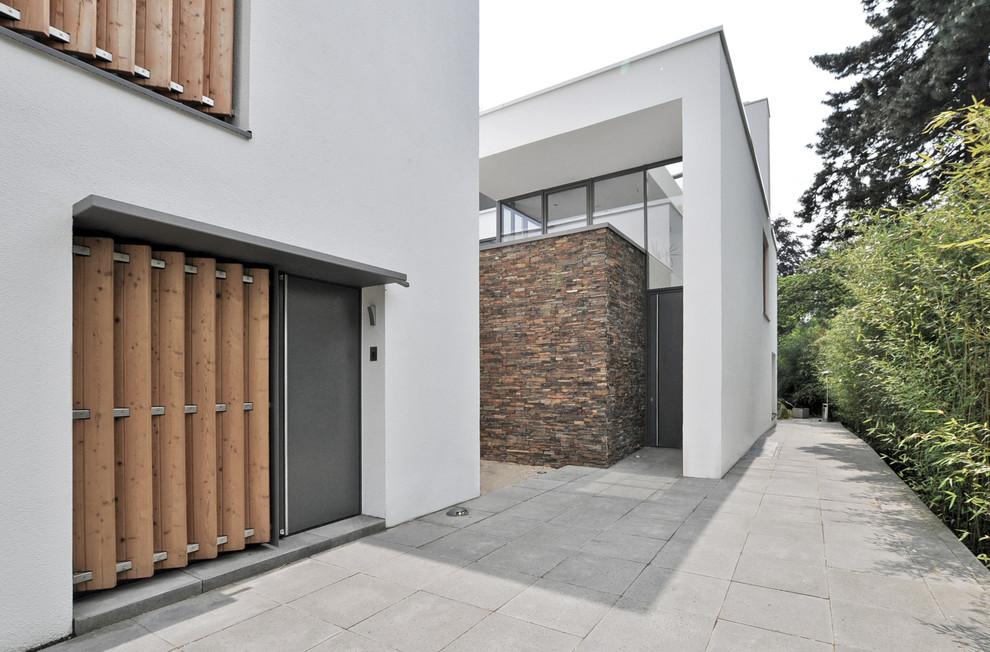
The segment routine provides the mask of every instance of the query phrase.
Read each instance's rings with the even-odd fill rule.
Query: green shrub
[[[933,123],[933,128],[957,127],[944,139],[940,153],[964,147],[969,155],[965,163],[939,168],[948,180],[942,193],[924,203],[882,213],[861,216],[855,239],[832,256],[834,268],[843,280],[852,302],[835,315],[821,341],[821,365],[830,372],[828,384],[845,422],[873,446],[978,554],[987,552],[987,423],[990,418],[990,109],[979,103],[961,112],[942,114]],[[938,155],[919,164],[926,169],[943,165]]]

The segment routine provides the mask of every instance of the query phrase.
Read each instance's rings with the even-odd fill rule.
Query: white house
[[[65,2],[75,13],[48,14],[49,0],[5,0],[0,23],[0,202],[4,236],[0,245],[0,395],[3,453],[0,457],[0,649],[27,649],[67,636],[73,629],[73,581],[93,582],[96,562],[132,578],[137,568],[255,542],[265,526],[272,540],[345,516],[361,514],[396,524],[478,495],[478,225],[471,219],[478,190],[477,5],[456,0],[435,1],[263,3],[246,0],[200,0],[212,23],[193,29],[178,3],[150,1],[117,22],[131,26],[129,36],[108,32],[84,11],[97,3]],[[226,483],[262,470],[259,493],[273,521],[226,532],[222,513],[215,543],[204,538],[174,554],[74,561],[74,551],[91,545],[92,528],[73,530],[74,513],[113,518],[113,498],[80,495],[81,457],[110,454],[93,467],[112,481],[114,464],[147,467],[150,451],[120,452],[131,445],[129,424],[157,422],[177,409],[180,423],[216,423],[214,452],[189,458],[184,492],[195,480],[199,463],[215,454],[226,460],[212,490],[237,503]],[[175,268],[169,254],[209,281],[197,291],[186,267],[186,303],[205,287],[203,309],[216,318],[216,348],[189,307],[176,344],[187,393],[203,367],[189,357],[205,342],[216,358],[205,358],[218,400],[215,413],[212,394],[183,410],[182,382],[167,406],[152,398],[113,396],[151,380],[134,380],[127,369],[147,369],[146,357],[132,362],[127,328],[148,318],[125,316],[127,307],[148,308],[147,292],[136,278]],[[263,420],[268,455],[254,471],[232,440],[253,407],[261,415],[270,400],[270,418]],[[207,34],[205,58],[190,62],[176,44],[190,33]],[[94,317],[104,325],[89,330],[89,305],[110,293],[110,265],[119,295]],[[106,284],[86,288],[73,266],[91,264]],[[111,446],[92,444],[78,433],[101,422]],[[175,25],[160,37],[172,50],[153,52],[150,25]],[[228,390],[257,360],[270,373]],[[211,300],[215,273],[239,298]],[[166,315],[161,290],[152,288],[151,315]],[[267,274],[270,280],[260,304],[246,298]],[[153,370],[165,364],[164,344],[151,344]],[[352,497],[342,505],[318,503],[337,494]],[[250,340],[255,362],[237,360]],[[118,505],[116,523],[134,520]],[[170,77],[155,66],[174,59]],[[260,311],[254,318],[237,307],[250,304]],[[114,551],[112,527],[101,535]],[[308,395],[328,385],[334,395]],[[117,475],[116,490],[133,481]],[[151,8],[167,16],[155,22]]]
[[[610,464],[642,444],[681,447],[685,475],[721,478],[760,435],[774,426],[776,409],[776,308],[775,247],[769,219],[769,114],[766,101],[742,103],[722,31],[719,27],[484,112],[480,123],[482,419],[482,456],[521,462]]]

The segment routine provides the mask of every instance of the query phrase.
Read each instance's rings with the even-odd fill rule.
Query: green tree
[[[802,240],[806,237],[795,232],[787,218],[781,216],[774,219],[772,225],[777,247],[777,268],[778,276],[784,277],[795,273],[807,256]]]
[[[822,380],[820,364],[820,343],[828,322],[844,304],[846,293],[841,279],[831,264],[829,252],[823,252],[816,256],[808,259],[792,274],[778,279],[778,396],[790,405],[818,409],[825,401],[826,392]]]
[[[873,37],[840,53],[813,56],[813,64],[841,79],[853,80],[849,90],[830,93],[824,103],[832,109],[814,148],[824,163],[803,196],[799,217],[806,223],[817,221],[811,245],[815,251],[825,242],[848,239],[853,232],[846,216],[866,209],[879,219],[881,209],[907,205],[937,191],[945,180],[940,169],[934,167],[913,175],[909,166],[919,154],[932,155],[936,140],[923,129],[933,114],[968,104],[974,99],[986,99],[990,90],[990,0],[863,0],[867,23],[876,31]],[[962,160],[966,150],[959,148],[943,151],[948,163]]]

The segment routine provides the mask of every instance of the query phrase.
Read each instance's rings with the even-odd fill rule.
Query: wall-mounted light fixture
[[[369,319],[370,326],[375,326],[377,321],[376,316],[376,305],[369,305],[367,308]]]

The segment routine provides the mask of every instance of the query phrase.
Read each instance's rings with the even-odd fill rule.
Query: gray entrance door
[[[361,510],[360,399],[361,310],[360,290],[286,275],[284,282],[285,338],[285,463],[284,476],[285,498],[283,527],[288,534],[359,514]]]
[[[683,349],[683,287],[649,291],[647,299],[648,314],[647,325],[647,429],[645,443],[650,446],[680,448],[682,443]]]

